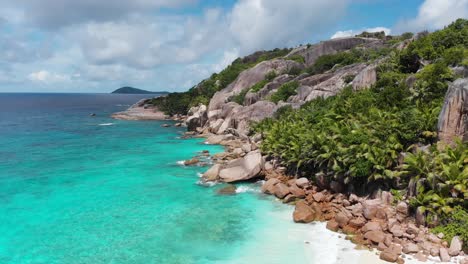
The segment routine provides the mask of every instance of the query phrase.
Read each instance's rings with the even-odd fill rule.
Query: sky
[[[288,47],[339,37],[351,36],[362,31],[384,31],[388,34],[398,34],[408,31],[415,32],[442,28],[457,18],[468,18],[468,0],[218,0],[14,0],[0,0],[0,92],[59,92],[106,93],[125,85],[155,91],[185,91],[213,73],[222,70],[234,60],[258,50]]]

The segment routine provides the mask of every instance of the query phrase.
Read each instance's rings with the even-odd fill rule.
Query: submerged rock
[[[236,189],[237,189],[235,185],[231,184],[228,185],[218,190],[217,193],[221,195],[232,195],[236,194]]]
[[[190,166],[198,164],[201,161],[197,158],[193,158],[189,160],[185,160],[184,163],[185,166]]]

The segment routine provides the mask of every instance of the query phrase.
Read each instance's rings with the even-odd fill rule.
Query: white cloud
[[[468,0],[425,0],[423,4],[419,8],[418,14],[415,18],[401,21],[395,27],[397,32],[429,30],[439,29],[449,24],[458,18],[468,18]]]
[[[28,75],[28,79],[32,81],[39,82],[49,83],[60,82],[69,81],[70,77],[66,75],[56,74],[58,73],[52,73],[48,71],[44,70],[39,70],[41,71],[34,72]]]
[[[122,22],[89,23],[75,27],[67,34],[70,39],[76,38],[86,59],[91,63],[98,65],[123,64],[130,67],[147,69],[166,64],[191,63],[209,52],[213,52],[219,49],[224,49],[230,37],[222,34],[225,23],[221,11],[216,9],[209,9],[200,17],[185,18],[176,16],[168,16],[156,18],[148,17],[136,17]]]
[[[391,29],[384,27],[372,27],[374,28],[369,28],[357,30],[352,30],[338,31],[331,36],[331,39],[339,38],[348,37],[354,36],[361,33],[365,31],[368,32],[379,32],[384,31],[386,35],[390,35],[391,33]]]
[[[0,4],[2,8],[19,7],[23,10],[24,16],[31,24],[50,29],[62,28],[70,25],[89,22],[91,21],[104,22],[108,21],[119,20],[135,13],[151,13],[163,8],[180,8],[180,7],[193,4],[196,0],[114,0],[110,1],[102,0],[42,0],[38,1],[34,0],[18,0]]]
[[[260,48],[272,48],[284,46],[292,46],[298,44],[306,39],[313,34],[319,34],[338,21],[338,18],[344,14],[348,0],[331,0],[327,1],[307,0],[297,0],[292,3],[290,1],[278,0],[240,0],[234,7],[230,16],[230,30],[233,37],[241,47],[241,53],[244,54]]]
[[[114,0],[111,5],[109,1],[81,0],[47,0],[39,1],[19,0],[19,2],[0,3],[0,18],[4,7],[13,8],[14,12],[6,12],[3,16],[15,32],[25,32],[26,38],[14,36],[0,36],[0,65],[2,60],[14,66],[14,74],[20,79],[26,82],[34,82],[42,87],[57,87],[67,80],[69,89],[86,89],[97,87],[108,90],[123,84],[154,90],[158,89],[183,91],[207,77],[213,72],[219,72],[238,57],[244,56],[256,50],[297,45],[313,38],[313,34],[322,34],[335,24],[344,13],[349,0],[331,0],[327,2],[316,0],[296,0],[294,4],[281,0],[238,0],[231,9],[209,8],[198,14],[160,13],[158,8],[175,8],[188,5],[197,0]],[[11,42],[1,41],[7,37]],[[53,43],[50,47],[43,43]]]

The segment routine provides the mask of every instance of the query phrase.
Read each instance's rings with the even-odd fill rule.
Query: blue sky
[[[332,38],[348,36],[367,30],[383,30],[394,35],[407,31],[435,30],[460,17],[468,18],[468,0],[276,0],[227,0],[223,1],[207,0],[120,0],[106,1],[84,0],[22,0],[12,1],[0,0],[0,92],[108,92],[125,85],[151,90],[184,91],[213,73],[221,70],[238,57],[247,55],[253,51],[278,47],[290,47]]]

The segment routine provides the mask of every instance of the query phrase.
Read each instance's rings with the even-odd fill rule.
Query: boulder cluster
[[[265,179],[261,192],[266,194],[273,195],[284,202],[294,205],[293,220],[298,223],[309,223],[315,221],[327,221],[327,228],[333,231],[345,233],[348,239],[357,244],[379,250],[381,259],[390,262],[404,263],[405,255],[411,255],[416,259],[421,261],[438,258],[443,262],[451,261],[453,257],[460,256],[460,263],[467,263],[468,259],[462,249],[463,243],[459,237],[454,237],[448,244],[443,238],[443,234],[434,234],[418,219],[418,215],[410,214],[408,202],[404,201],[397,201],[390,192],[383,191],[373,196],[359,197],[354,194],[346,194],[334,191],[330,188],[319,187],[316,183],[312,184],[307,178],[291,178],[285,175],[285,169],[275,160],[267,160],[258,149],[259,137],[242,138],[237,135],[229,133],[224,135],[211,135],[207,137],[207,143],[220,144],[226,147],[226,152],[214,154],[211,159],[216,163],[202,175],[203,181],[217,181],[229,183],[242,182],[255,179]],[[219,190],[218,194],[235,194],[235,185],[229,185],[224,189]],[[208,153],[201,153],[199,157]]]
[[[290,179],[280,176],[276,173],[270,171],[267,175],[267,179],[262,188],[263,193],[274,195],[286,203],[295,202],[295,209],[293,215],[294,221],[298,223],[309,223],[315,221],[327,221],[327,228],[333,231],[347,233],[347,238],[355,243],[380,250],[380,259],[390,262],[404,263],[404,254],[410,254],[420,261],[426,261],[429,256],[438,257],[443,262],[448,262],[453,257],[466,255],[462,249],[463,242],[456,236],[452,239],[450,244],[443,240],[443,234],[432,234],[428,228],[417,224],[416,219],[409,214],[409,205],[404,201],[395,201],[391,193],[383,191],[373,199],[366,197],[359,197],[354,194],[333,193],[327,190],[321,190],[316,186],[311,185],[306,178]],[[466,263],[466,258],[459,263]]]

